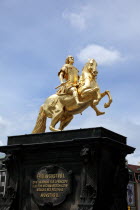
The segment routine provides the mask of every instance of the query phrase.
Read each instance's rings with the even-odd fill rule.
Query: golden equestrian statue
[[[74,60],[74,56],[67,56],[65,63],[59,72],[58,75],[62,84],[55,88],[59,90],[55,93],[57,94],[52,95],[48,98],[46,100],[42,106],[40,107],[40,111],[37,119],[36,124],[32,132],[33,133],[40,133],[45,132],[46,126],[46,121],[47,117],[52,118],[50,127],[49,127],[51,131],[61,131],[70,123],[73,118],[73,115],[81,113],[88,107],[91,106],[95,111],[97,116],[101,115],[105,113],[98,110],[97,106],[101,99],[106,95],[108,96],[109,100],[108,102],[104,104],[105,108],[109,107],[112,102],[112,98],[108,90],[100,94],[100,89],[96,80],[97,74],[98,74],[97,65],[96,61],[94,59],[90,59],[85,65],[82,70],[82,74],[79,78],[78,69],[73,66]],[[58,122],[61,122],[59,127],[57,130],[55,127]]]

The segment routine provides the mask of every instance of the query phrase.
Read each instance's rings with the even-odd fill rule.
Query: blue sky
[[[97,117],[91,108],[88,109],[81,115],[76,116],[67,129],[75,129],[102,126],[115,132],[117,132],[128,137],[128,144],[137,148],[134,155],[128,157],[130,163],[137,164],[140,160],[140,116],[139,112],[140,102],[139,96],[140,88],[139,82],[140,74],[139,68],[140,64],[140,26],[139,22],[140,18],[140,0],[119,0],[115,1],[107,0],[73,0],[69,1],[63,0],[0,0],[0,98],[0,144],[4,146],[7,142],[7,136],[26,134],[31,133],[35,123],[39,108],[46,98],[55,92],[55,87],[60,84],[57,73],[64,63],[65,59],[69,54],[75,56],[75,65],[80,71],[88,58],[95,58],[98,63],[98,83],[102,92],[107,89],[111,91],[113,102],[111,107],[105,110],[107,114]],[[106,97],[98,107],[103,111],[103,104],[107,99]],[[47,126],[47,131],[50,122],[48,119]]]

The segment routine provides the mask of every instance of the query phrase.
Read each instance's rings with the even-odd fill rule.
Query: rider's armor
[[[69,64],[67,64],[63,65],[63,66],[59,72],[58,75],[59,76],[62,71],[63,75],[63,79],[65,79],[66,83],[63,83],[65,84],[61,86],[57,93],[59,95],[63,94],[67,94],[68,92],[72,92],[69,90],[73,87],[78,87],[78,78],[79,80],[78,71],[79,73],[78,69],[76,69],[73,65]]]

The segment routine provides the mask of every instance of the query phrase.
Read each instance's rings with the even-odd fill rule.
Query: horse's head
[[[87,70],[91,73],[93,77],[96,77],[98,73],[97,66],[97,62],[93,59],[87,59],[89,60],[87,64]]]
[[[88,59],[88,61],[85,65],[82,71],[83,74],[87,72],[91,74],[94,79],[96,77],[98,73],[97,66],[97,62],[93,59]]]

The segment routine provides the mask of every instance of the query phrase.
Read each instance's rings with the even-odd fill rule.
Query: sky
[[[140,22],[140,0],[113,0],[73,0],[69,1],[65,0],[0,0],[0,99],[0,145],[7,145],[7,136],[30,134],[35,124],[40,105],[43,104],[46,98],[55,93],[55,87],[60,84],[58,76],[58,72],[65,62],[65,58],[69,55],[73,55],[75,59],[75,67],[81,72],[82,68],[89,58],[93,58],[97,61],[99,74],[97,80],[102,93],[106,90],[110,90],[113,100],[113,102],[108,109],[104,109],[103,104],[107,101],[107,97],[103,99],[98,106],[101,111],[105,111],[106,115],[96,116],[94,111],[90,108],[84,111],[82,115],[76,115],[71,123],[67,126],[67,130],[74,129],[96,127],[101,126],[127,137],[127,144],[136,148],[135,153],[126,157],[131,165],[140,163],[140,116],[139,112],[140,102],[139,96],[140,88],[139,82],[140,76],[139,65],[140,67]],[[50,120],[47,120],[47,133],[49,129]]]

